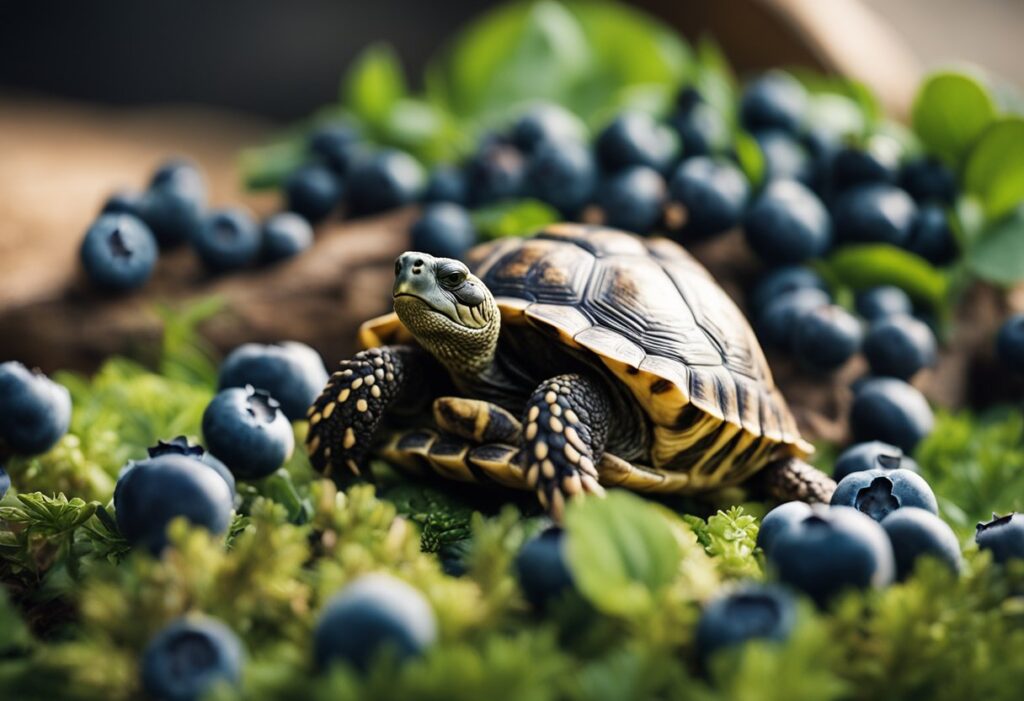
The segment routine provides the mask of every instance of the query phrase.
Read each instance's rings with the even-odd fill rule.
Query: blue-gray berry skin
[[[802,127],[808,106],[808,97],[805,89],[794,77],[782,72],[770,72],[747,85],[742,94],[740,105],[740,120],[744,127],[751,131],[768,128],[782,129],[794,133],[798,132]]]
[[[219,684],[240,685],[244,656],[242,644],[232,630],[219,621],[207,617],[189,616],[172,621],[152,638],[143,651],[141,665],[142,684],[148,696],[159,701],[198,701]]]
[[[840,150],[835,156],[832,163],[832,183],[836,191],[842,191],[854,186],[872,183],[895,183],[898,177],[900,154],[899,146],[891,139],[884,137],[878,137],[863,148],[848,146]]]
[[[511,130],[511,139],[514,145],[525,154],[531,154],[543,144],[583,143],[587,136],[585,127],[579,118],[572,113],[556,103],[540,103],[534,105],[516,120]]]
[[[1024,313],[1010,316],[1001,326],[997,336],[996,348],[998,356],[1005,365],[1018,373],[1024,374]]]
[[[810,185],[814,176],[814,164],[804,145],[796,137],[785,131],[777,129],[768,129],[756,132],[753,135],[764,157],[765,173],[766,180],[775,180],[780,179],[795,180]]]
[[[359,577],[328,601],[320,615],[314,633],[314,653],[317,667],[324,670],[337,663],[347,663],[363,673],[370,668],[374,660],[383,653],[392,655],[399,662],[420,654],[433,644],[437,637],[436,617],[429,603],[417,589],[402,581],[384,574],[371,574]]]
[[[477,240],[477,235],[468,211],[462,206],[451,203],[440,202],[431,204],[425,207],[421,216],[413,225],[410,232],[410,243],[412,250],[424,252],[439,257],[462,259]]]
[[[203,264],[214,273],[239,269],[247,266],[255,261],[259,255],[261,247],[261,237],[258,225],[246,209],[239,207],[213,211],[206,217],[192,241],[192,245]]]
[[[597,180],[597,168],[589,148],[575,141],[542,142],[534,150],[528,161],[525,174],[527,194],[553,206],[565,217],[576,217],[592,197]]]
[[[679,143],[676,134],[668,127],[659,123],[650,115],[640,112],[625,112],[617,117],[600,132],[595,143],[597,158],[602,168],[609,172],[614,172],[633,166],[645,166],[663,173],[678,159]]]
[[[743,223],[747,242],[763,260],[772,265],[797,264],[823,255],[831,247],[832,229],[830,216],[818,196],[799,182],[790,180],[777,180],[768,184],[747,212]]]
[[[340,122],[325,125],[318,128],[309,135],[307,145],[310,154],[329,168],[338,176],[343,177],[348,174],[357,158],[363,155],[365,145],[358,130],[348,123]]]
[[[201,172],[191,162],[174,159],[157,169],[142,200],[140,213],[162,248],[170,248],[191,240],[200,228],[207,201],[206,184]]]
[[[10,361],[0,364],[0,444],[15,454],[32,455],[44,453],[54,446],[67,431],[70,423],[72,407],[70,395],[66,388],[37,371],[30,370],[19,362]]]
[[[284,191],[288,209],[299,214],[310,222],[315,224],[324,220],[338,205],[343,196],[344,191],[343,184],[338,175],[325,165],[314,163],[300,167],[289,175],[284,184]]]
[[[1017,513],[1013,513],[1001,517],[994,514],[991,521],[977,524],[975,540],[980,549],[991,552],[993,560],[998,563],[1005,563],[1011,560],[1024,560],[1024,515]]]
[[[786,266],[771,270],[762,277],[753,289],[750,296],[750,305],[755,315],[764,310],[768,305],[789,292],[805,288],[814,288],[827,293],[828,288],[825,282],[819,274],[809,267],[795,266]]]
[[[157,458],[164,455],[182,455],[196,460],[215,471],[227,483],[231,493],[236,494],[236,480],[226,465],[210,453],[205,450],[202,446],[190,444],[186,436],[178,436],[169,440],[159,440],[156,445],[148,448],[147,452],[150,458]]]
[[[818,505],[813,507],[813,513],[779,534],[768,554],[769,565],[780,581],[806,594],[820,606],[824,607],[837,595],[846,590],[884,587],[892,582],[895,574],[895,566],[892,547],[884,531],[878,523],[853,508],[845,507],[826,507]]]
[[[114,493],[114,502],[118,527],[123,536],[132,544],[145,547],[155,554],[159,554],[167,544],[166,527],[174,518],[183,517],[193,525],[203,527],[217,535],[226,531],[230,522],[233,505],[233,496],[226,481],[212,468],[187,455],[167,454],[159,457],[128,464],[121,472]]]
[[[832,506],[846,506],[854,508],[879,522],[893,511],[908,506],[917,507],[937,515],[938,507],[935,495],[925,480],[914,472],[904,469],[887,470],[881,469],[854,472],[840,480],[831,500]]]
[[[204,412],[202,423],[203,436],[208,449],[229,468],[236,477],[242,479],[259,479],[276,471],[291,455],[294,448],[294,434],[290,423],[280,408],[279,403],[266,392],[249,386],[224,388],[213,399]]]
[[[261,226],[261,259],[267,262],[276,262],[288,259],[300,254],[311,247],[314,239],[313,228],[305,218],[293,212],[281,212],[271,216],[264,220]]]
[[[515,569],[520,587],[526,598],[536,609],[543,610],[549,601],[573,589],[573,579],[566,560],[564,532],[559,528],[555,527],[547,530],[525,543],[515,558]]]
[[[11,487],[11,480],[9,475],[1,464],[0,467],[0,499],[3,499]]]
[[[469,189],[464,172],[459,168],[447,165],[435,167],[430,174],[422,198],[425,203],[446,202],[462,205],[467,205],[469,196]]]
[[[695,646],[703,666],[717,651],[742,645],[752,640],[783,642],[789,637],[796,622],[796,604],[791,594],[778,586],[751,583],[712,599],[703,609],[696,629]]]
[[[100,214],[129,214],[140,219],[144,219],[145,196],[141,193],[129,190],[121,190],[110,195],[104,202],[101,208]]]
[[[910,236],[906,246],[908,250],[936,265],[945,265],[954,261],[958,254],[958,248],[954,234],[944,209],[939,205],[928,203],[920,206],[911,226]]]
[[[810,310],[796,319],[793,331],[793,351],[797,358],[807,367],[817,371],[830,372],[838,369],[860,350],[863,334],[860,321],[839,305],[827,305]]]
[[[676,169],[669,182],[669,198],[673,204],[681,209],[684,222],[679,233],[684,237],[700,238],[722,233],[740,224],[749,196],[749,184],[744,174],[732,162],[708,157],[695,157],[685,161]]]
[[[920,467],[912,458],[904,454],[899,447],[880,441],[867,441],[852,445],[844,451],[837,457],[833,472],[833,478],[837,483],[852,473],[878,469],[885,470],[906,469],[916,473],[920,473]]]
[[[639,234],[645,234],[654,229],[662,219],[666,201],[666,188],[664,180],[658,172],[646,166],[631,166],[607,177],[598,186],[595,197],[595,203],[603,217],[603,223],[608,226]]]
[[[924,157],[909,160],[903,165],[900,175],[900,185],[916,200],[920,203],[931,202],[942,204],[953,204],[957,193],[956,177],[950,169],[938,160]]]
[[[149,184],[149,189],[155,189],[169,187],[186,194],[201,207],[205,205],[207,198],[207,185],[203,173],[195,162],[187,158],[175,157],[165,161],[154,171]]]
[[[349,189],[348,198],[351,213],[357,215],[368,215],[392,210],[415,202],[421,197],[426,181],[426,174],[418,161],[404,151],[391,149],[381,151],[358,161],[351,170],[347,183]]]
[[[911,453],[920,441],[933,431],[934,415],[927,401],[918,389],[901,380],[894,378],[870,378],[857,387],[850,415],[850,423],[854,437],[858,442],[874,440],[880,440],[900,447],[904,452]]]
[[[934,365],[937,355],[937,342],[934,334],[928,325],[912,316],[904,315],[890,315],[872,323],[864,339],[863,350],[874,375],[894,377],[901,379],[908,380],[924,368]]]
[[[887,316],[899,314],[909,315],[913,313],[913,303],[909,296],[900,288],[890,285],[882,285],[865,290],[856,296],[855,304],[857,312],[869,322],[873,322]]]
[[[897,579],[902,581],[908,578],[913,571],[916,561],[923,556],[928,556],[938,560],[955,572],[960,572],[962,561],[959,541],[950,527],[936,515],[926,510],[915,507],[904,507],[892,512],[881,521],[881,525],[888,535],[894,551]]]
[[[731,142],[731,136],[728,124],[718,110],[703,102],[699,102],[688,108],[682,108],[669,118],[670,125],[675,129],[681,140],[684,158],[699,156],[718,155],[726,152]]]
[[[127,214],[104,214],[99,217],[87,231],[80,249],[80,257],[84,270],[92,283],[107,290],[121,292],[139,288],[151,277],[158,257],[158,245],[150,229],[137,217]]]
[[[799,322],[805,315],[829,305],[831,300],[827,293],[815,287],[808,287],[794,290],[783,294],[767,304],[757,317],[755,326],[758,337],[765,346],[785,350],[792,350],[795,342],[795,330]]]
[[[832,211],[834,228],[839,241],[850,244],[867,243],[886,243],[901,247],[908,243],[917,208],[912,198],[904,191],[894,186],[876,183],[858,186],[850,189],[838,198]]]
[[[465,166],[469,191],[469,201],[474,206],[481,206],[521,197],[524,191],[526,170],[526,159],[518,149],[511,145],[497,140],[486,142],[470,159]]]
[[[805,518],[813,513],[809,504],[799,501],[790,501],[777,506],[767,513],[762,520],[758,533],[756,543],[766,554],[770,551],[779,535],[784,531],[798,523]]]

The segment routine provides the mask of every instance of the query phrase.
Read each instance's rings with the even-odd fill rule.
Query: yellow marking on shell
[[[366,376],[364,381],[367,386],[371,386],[375,384],[376,379],[374,375],[370,375]]]
[[[381,395],[381,391],[380,387],[375,385],[371,389],[371,395],[375,398],[379,398]]]
[[[368,410],[368,404],[366,400],[361,397],[356,403],[356,407],[358,412],[363,413]]]
[[[542,472],[545,478],[550,479],[554,479],[556,473],[554,463],[549,459],[544,459],[541,463]]]
[[[587,447],[580,438],[576,430],[571,425],[563,431],[566,440],[574,446],[579,452],[584,453],[588,451]]]
[[[333,402],[329,402],[323,409],[322,414],[323,419],[329,419],[337,405]]]
[[[575,449],[570,443],[566,443],[564,447],[564,452],[567,459],[574,465],[579,463],[581,456],[580,452]]]
[[[308,454],[313,455],[319,450],[321,441],[320,435],[316,434],[311,437],[307,442],[307,450]]]
[[[356,438],[352,427],[348,427],[345,431],[343,439],[343,446],[346,450],[352,448],[356,442]]]
[[[553,416],[558,417],[562,415],[562,408],[560,404],[555,403],[550,406],[550,410]]]
[[[557,417],[553,416],[549,420],[549,425],[552,431],[554,431],[557,433],[562,433],[564,426],[560,420]]]
[[[361,376],[352,382],[350,386],[352,390],[359,389],[363,384],[364,380]]]
[[[321,421],[322,417],[321,413],[316,413],[311,416],[309,421],[311,426],[315,426]]]
[[[576,413],[571,409],[567,409],[565,413],[565,419],[571,424],[579,423],[579,419]]]
[[[527,417],[527,422],[535,422],[539,416],[540,410],[538,406],[534,405],[529,409]]]
[[[536,436],[538,431],[538,427],[536,423],[532,422],[527,425],[525,430],[524,435],[527,440],[533,440]]]
[[[557,396],[554,391],[549,391],[545,394],[544,401],[548,404],[554,404],[557,400]]]
[[[549,447],[547,443],[543,441],[537,442],[534,447],[534,451],[535,457],[539,460],[544,460],[547,456],[549,452]]]

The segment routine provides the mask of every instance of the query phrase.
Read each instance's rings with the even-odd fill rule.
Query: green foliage
[[[979,197],[991,219],[998,219],[1016,208],[1024,198],[1024,118],[1017,116],[1008,116],[995,121],[982,132],[968,155],[964,170],[964,187],[966,191]]]
[[[725,511],[719,511],[706,521],[694,516],[686,516],[685,520],[693,529],[699,541],[725,578],[760,578],[762,574],[760,564],[754,556],[759,525],[755,517],[746,513],[740,505]]]
[[[383,122],[399,100],[406,96],[407,88],[401,65],[394,50],[386,44],[373,44],[364,50],[349,69],[342,88],[343,101],[357,117],[367,124],[377,124]]]
[[[977,137],[989,125],[996,115],[996,106],[986,86],[975,76],[965,72],[943,71],[930,75],[921,86],[914,102],[912,114],[912,122],[914,130],[929,152],[941,157],[954,167],[958,167]]]
[[[1024,275],[1024,208],[1019,208],[1008,216],[990,225],[980,236],[968,252],[967,264],[971,271],[979,277],[993,283],[1009,287],[1020,281]]]
[[[917,301],[937,310],[943,310],[948,304],[949,283],[946,276],[919,256],[888,244],[864,244],[841,247],[826,260],[818,264],[827,278],[847,287],[860,290],[879,285],[890,284],[901,288]]]
[[[473,214],[474,227],[483,238],[500,238],[510,236],[521,236],[534,232],[546,225],[561,220],[559,213],[547,204],[534,199],[526,199],[500,203],[477,209]]]

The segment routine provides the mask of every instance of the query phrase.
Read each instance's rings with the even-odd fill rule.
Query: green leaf
[[[241,151],[239,157],[239,169],[242,175],[243,185],[246,189],[256,191],[279,187],[293,171],[304,163],[307,157],[306,140],[303,135],[265,145],[246,148]]]
[[[512,236],[523,236],[531,234],[545,225],[559,221],[561,217],[557,211],[545,203],[531,199],[526,199],[500,203],[476,210],[472,214],[473,223],[479,234],[484,238],[491,239]]]
[[[344,104],[371,128],[379,127],[391,111],[397,101],[406,96],[407,90],[402,68],[394,50],[388,44],[373,44],[362,52],[350,69],[345,79],[342,91]]]
[[[682,550],[669,522],[657,507],[628,492],[614,490],[604,499],[587,499],[571,504],[566,512],[567,556],[574,579],[581,592],[596,608],[608,614],[629,616],[649,612],[655,603],[657,594],[677,577],[682,558]]]
[[[759,188],[763,181],[766,165],[764,155],[757,141],[748,132],[740,130],[736,132],[734,139],[734,149],[737,162],[750,182],[753,188]]]
[[[1024,118],[1017,116],[1009,116],[994,122],[982,133],[968,155],[964,171],[964,189],[980,198],[990,218],[1000,218],[1017,207],[1024,199]]]
[[[900,287],[916,300],[938,310],[943,308],[946,302],[948,287],[948,278],[925,260],[916,255],[887,244],[867,244],[840,248],[821,264],[827,274],[841,284],[859,291],[870,287],[889,284]]]
[[[1024,207],[1020,207],[1009,216],[989,225],[976,242],[968,251],[967,264],[971,271],[980,278],[1001,285],[1009,286],[1024,280]]]
[[[928,152],[939,156],[954,166],[959,166],[971,145],[996,116],[996,105],[986,86],[974,76],[963,72],[943,71],[932,74],[924,81],[915,99],[912,111],[912,125]]]

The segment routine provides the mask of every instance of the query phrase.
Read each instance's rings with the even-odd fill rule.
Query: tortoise
[[[406,251],[395,261],[394,312],[365,322],[359,332],[364,349],[342,363],[309,410],[308,452],[315,467],[330,476],[340,467],[358,475],[372,453],[414,473],[535,491],[542,506],[557,520],[568,498],[584,493],[601,494],[612,485],[641,492],[695,494],[739,484],[761,470],[765,492],[779,500],[829,501],[835,482],[803,461],[814,449],[801,436],[746,318],[708,273],[684,248],[664,238],[641,238],[615,229],[558,223],[528,238],[506,238],[476,246],[464,262]]]

